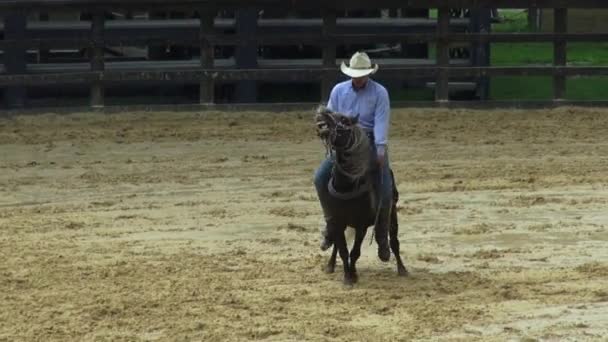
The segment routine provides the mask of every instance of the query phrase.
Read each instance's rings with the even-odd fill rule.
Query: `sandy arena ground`
[[[321,271],[329,254],[318,251],[321,217],[312,184],[312,173],[325,153],[312,128],[312,113],[156,113],[53,115],[15,117],[0,121],[0,341],[416,341],[565,341],[604,340],[608,332],[608,110],[568,108],[545,111],[395,110],[392,117],[391,157],[401,195],[399,206],[402,252],[412,276],[399,279],[393,262],[381,263],[367,237],[359,265],[360,281],[352,290],[343,287],[341,268],[333,275]]]

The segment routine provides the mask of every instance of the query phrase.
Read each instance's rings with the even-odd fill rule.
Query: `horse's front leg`
[[[359,258],[361,254],[361,246],[364,239],[367,231],[367,227],[360,227],[356,228],[356,232],[355,239],[353,246],[350,253],[350,268],[355,284],[358,280],[358,276],[356,268],[356,263]]]
[[[354,281],[350,266],[349,258],[349,254],[344,233],[345,227],[341,227],[341,229],[336,229],[334,232],[334,241],[335,245],[342,260],[344,268],[344,279],[343,281],[345,285],[353,285],[355,281]]]
[[[325,273],[329,274],[334,273],[336,264],[336,260],[338,249],[335,243],[332,250],[332,253],[325,268]]]

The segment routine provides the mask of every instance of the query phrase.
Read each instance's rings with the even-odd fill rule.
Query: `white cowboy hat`
[[[351,57],[350,62],[348,67],[343,61],[341,67],[341,71],[348,76],[353,78],[357,78],[367,76],[376,73],[379,68],[380,67],[376,64],[372,66],[369,56],[364,52],[357,52]]]

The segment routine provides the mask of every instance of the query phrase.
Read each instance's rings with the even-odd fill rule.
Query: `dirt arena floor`
[[[312,113],[145,113],[21,116],[0,121],[0,341],[509,341],[602,341],[608,334],[608,110],[564,108],[536,111],[395,110],[392,115],[391,158],[401,196],[398,206],[402,254],[411,274],[409,278],[398,278],[394,261],[381,263],[367,237],[359,265],[360,281],[352,290],[343,286],[340,266],[334,275],[321,272],[330,253],[318,250],[321,213],[312,185],[312,174],[325,153],[312,128]]]

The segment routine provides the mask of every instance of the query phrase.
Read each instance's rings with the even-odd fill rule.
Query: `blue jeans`
[[[370,154],[371,152],[370,169],[372,172],[372,177],[374,182],[374,186],[378,191],[377,198],[381,198],[380,207],[385,208],[390,204],[393,194],[393,181],[390,172],[388,150],[385,155],[385,164],[383,165],[381,174],[378,173],[378,167],[376,152],[376,148],[374,144],[372,144]],[[316,171],[314,178],[314,182],[318,195],[321,200],[327,195],[328,190],[327,185],[331,176],[331,172],[334,162],[334,156],[332,155],[324,160]]]

